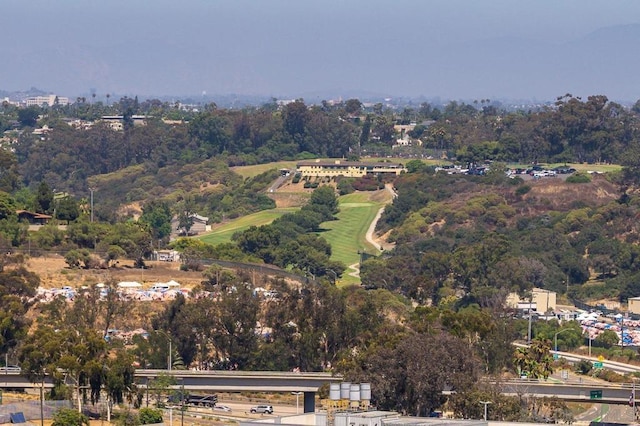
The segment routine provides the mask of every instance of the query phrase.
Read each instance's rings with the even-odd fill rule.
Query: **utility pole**
[[[531,344],[532,332],[532,312],[533,296],[533,292],[531,292],[529,299],[528,314],[529,318],[528,319],[528,335],[527,344]]]
[[[184,409],[185,411],[184,404],[184,396],[185,398],[184,389],[184,381],[182,381],[181,386],[181,426],[184,426]]]
[[[90,190],[90,222],[93,223],[94,219],[94,200],[93,193],[94,195],[94,190],[93,188],[89,188]]]
[[[635,420],[637,416],[636,413],[636,402],[635,383],[635,379],[633,380],[633,384],[632,397],[631,395],[632,401],[632,406],[633,416],[634,420]]]
[[[41,379],[40,388],[40,414],[41,426],[44,426],[44,374]]]
[[[489,401],[479,401],[479,403],[484,405],[484,421],[487,421],[488,415],[488,405],[492,403]]]
[[[169,350],[168,357],[168,361],[167,370],[171,371],[172,369],[172,340],[170,335],[162,330],[159,329],[154,331],[167,337],[168,341]]]

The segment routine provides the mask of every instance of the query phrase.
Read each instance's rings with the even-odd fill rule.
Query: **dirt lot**
[[[47,288],[59,288],[63,286],[79,287],[85,285],[90,285],[110,280],[121,281],[136,281],[142,283],[145,288],[157,282],[166,282],[173,279],[178,282],[184,287],[191,288],[202,281],[202,272],[184,271],[179,270],[180,262],[147,262],[147,269],[132,268],[133,261],[121,260],[116,268],[85,270],[79,269],[69,269],[62,256],[49,254],[42,257],[33,257],[28,260],[27,265],[29,270],[39,275],[41,280],[41,286]]]

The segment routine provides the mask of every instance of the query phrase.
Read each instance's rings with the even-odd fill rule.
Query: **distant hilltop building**
[[[335,160],[329,161],[314,160],[316,161],[304,161],[297,163],[296,167],[301,176],[324,177],[333,177],[337,176],[352,177],[362,177],[366,175],[381,175],[389,174],[398,175],[406,171],[402,164],[396,163],[378,162],[362,162]]]
[[[196,235],[201,233],[211,231],[211,225],[208,225],[209,218],[193,213],[188,216],[192,219],[191,227],[186,234],[184,229],[181,229],[180,225],[180,221],[178,216],[174,216],[171,222],[172,235]]]
[[[45,105],[51,107],[55,105],[65,106],[69,104],[69,100],[67,97],[63,97],[55,95],[47,95],[45,96],[38,96],[26,98],[24,102],[25,102],[26,107],[36,106],[41,107]]]
[[[101,117],[102,121],[106,122],[112,130],[123,130],[124,128],[123,119],[124,121],[124,115],[106,115]],[[135,126],[146,125],[147,115],[132,115],[131,118],[132,121]]]

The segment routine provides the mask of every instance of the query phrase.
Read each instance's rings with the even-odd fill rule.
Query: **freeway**
[[[640,366],[612,361],[606,359],[602,360],[598,358],[584,355],[580,355],[567,352],[555,351],[551,350],[550,353],[556,355],[561,358],[565,358],[567,361],[574,362],[578,362],[584,360],[592,362],[602,362],[604,368],[623,374],[630,373],[640,372]],[[520,347],[528,347],[528,344],[517,343],[513,343],[513,346]]]
[[[214,370],[197,371],[189,370],[164,370],[136,369],[135,378],[140,388],[144,389],[151,381],[159,376],[173,376],[177,383],[176,387],[191,391],[230,392],[267,392],[280,393],[299,392],[303,393],[302,406],[305,412],[315,412],[315,395],[321,386],[330,383],[342,383],[342,377],[335,376],[330,373],[297,372],[255,371],[236,371]],[[16,372],[11,372],[0,375],[0,388],[13,389],[39,388],[40,384],[31,383],[28,379]],[[53,386],[52,382],[48,376],[45,380],[45,389]]]
[[[504,395],[526,395],[542,397],[556,397],[567,401],[618,404],[629,404],[630,398],[633,393],[634,384],[628,383],[619,384],[606,382],[598,383],[593,383],[579,378],[575,380],[556,381],[521,379],[507,381],[500,384],[496,383]],[[602,367],[623,374],[640,372],[640,366],[628,364],[582,355],[552,350],[550,352],[559,358],[563,358],[572,363],[581,361],[602,362]],[[527,347],[527,344],[514,343],[513,345],[519,347]],[[599,397],[597,391],[601,391]]]
[[[499,389],[501,394],[515,396],[550,397],[556,397],[567,401],[618,404],[629,404],[630,398],[633,392],[633,384],[627,383],[622,384],[606,383],[585,383],[578,381],[557,382],[553,381],[537,380],[521,380],[517,379],[503,382],[492,382]]]
[[[215,370],[196,371],[190,370],[162,370],[136,369],[135,376],[139,387],[145,388],[150,381],[159,376],[168,375],[175,377],[179,387],[192,391],[235,392],[249,391],[254,392],[278,392],[282,393],[297,392],[303,392],[302,406],[305,412],[315,412],[315,395],[321,386],[330,383],[341,383],[343,378],[329,373],[298,372],[254,371],[237,371]]]

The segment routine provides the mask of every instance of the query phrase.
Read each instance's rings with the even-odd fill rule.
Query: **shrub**
[[[521,197],[522,196],[529,192],[531,190],[531,186],[527,185],[523,185],[519,187],[518,187],[515,192],[516,195]]]
[[[353,180],[354,179],[342,178],[338,180],[337,188],[338,190],[340,195],[346,195],[354,192],[356,190],[355,189],[352,184]]]
[[[74,409],[65,408],[61,408],[53,417],[53,421],[52,426],[82,426],[89,425],[89,421],[88,417]]]
[[[79,250],[72,250],[68,252],[65,256],[65,261],[69,266],[71,268],[79,268],[82,262],[85,268],[96,266],[91,263],[92,258],[91,253],[86,249],[81,249]]]
[[[117,417],[116,424],[119,426],[136,426],[141,424],[139,417],[135,412],[128,410],[127,411],[119,413]]]
[[[605,369],[601,369],[596,372],[595,376],[600,379],[610,382],[615,383],[622,383],[626,381],[626,377],[622,375],[611,370]]]
[[[355,189],[359,191],[373,191],[384,188],[384,183],[378,181],[376,177],[369,175],[367,175],[360,178],[355,179],[352,184]]]
[[[589,374],[593,367],[593,364],[589,361],[585,360],[582,360],[576,364],[575,367],[575,371],[581,374]]]
[[[162,411],[158,409],[148,408],[141,408],[139,412],[139,418],[141,424],[153,424],[162,423],[163,421]]]
[[[566,180],[567,183],[587,183],[591,182],[591,178],[588,174],[580,173],[576,173],[571,176],[569,176]]]

